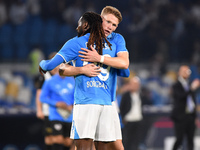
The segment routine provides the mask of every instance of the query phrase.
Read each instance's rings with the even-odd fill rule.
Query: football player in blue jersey
[[[43,129],[44,131],[44,136],[45,150],[52,150],[53,143],[52,138],[52,130],[51,123],[49,119],[49,108],[48,104],[44,103],[43,104],[40,100],[40,94],[42,91],[41,89],[43,84],[45,80],[47,80],[51,78],[51,76],[55,74],[55,72],[53,69],[51,72],[47,72],[43,77],[40,73],[35,79],[34,78],[36,90],[36,94],[35,98],[36,102],[36,114],[37,118],[42,119],[44,123]],[[58,52],[51,52],[48,57],[49,59],[53,58],[56,54]]]
[[[40,100],[41,102],[49,105],[49,119],[51,123],[52,129],[52,139],[53,143],[52,150],[69,150],[72,146],[73,148],[73,141],[70,137],[70,133],[72,121],[72,113],[71,113],[74,102],[74,92],[75,82],[74,77],[64,77],[59,75],[58,72],[58,68],[60,67],[57,67],[52,70],[56,73],[49,79],[45,81],[42,87],[41,95],[40,96]]]
[[[108,39],[113,41],[116,43],[120,53],[117,53],[115,60],[112,60],[114,58],[109,58],[114,62],[110,62],[110,64],[114,67],[118,68],[121,62],[125,64],[126,65],[129,63],[128,52],[126,49],[124,38],[120,35],[116,33],[113,33],[122,19],[119,10],[111,6],[107,6],[105,7],[104,7],[101,13],[101,15],[103,19],[103,23],[102,23],[105,34]],[[60,69],[60,74],[67,76],[72,76],[80,74],[84,74],[87,76],[93,77],[99,75],[100,72],[99,67],[93,64],[88,64],[82,67],[74,67],[70,65],[66,64],[65,65],[63,64]],[[116,141],[109,144],[112,147],[109,149],[118,150],[123,150],[124,148],[122,142],[121,132],[121,128],[119,120],[118,114],[115,110],[115,115],[112,116],[116,118],[115,128],[117,133],[116,134],[117,139]],[[90,61],[97,62],[101,60],[100,55],[92,48],[91,47],[92,51],[88,51],[84,49],[87,53],[79,52],[86,55],[87,61]],[[129,69],[116,69],[116,73],[115,74],[119,76],[126,77],[128,77],[130,73]],[[115,100],[116,90],[114,85],[113,87],[113,96],[112,101]],[[116,76],[115,77],[113,83],[116,83]],[[84,56],[79,56],[82,57]],[[117,65],[115,66],[112,65]]]
[[[101,68],[101,73],[96,77],[92,77],[92,78],[81,75],[76,76],[76,81],[75,100],[73,122],[73,126],[71,131],[71,136],[75,141],[77,149],[91,149],[92,144],[94,140],[101,141],[96,148],[101,149],[105,149],[108,143],[116,140],[114,126],[114,121],[112,117],[113,112],[111,102],[112,94],[111,90],[114,90],[110,87],[115,87],[112,82],[114,77],[115,70],[104,64]],[[80,57],[78,57],[80,48],[89,48],[89,45],[93,45],[97,49],[99,54],[105,55],[109,57],[115,57],[119,53],[116,48],[117,44],[112,41],[112,47],[105,37],[104,32],[102,32],[102,21],[96,18],[97,14],[91,13],[86,13],[80,18],[79,23],[77,30],[80,36],[68,41],[53,59],[49,60],[43,60],[40,64],[40,71],[43,72],[50,70],[64,61],[68,62],[71,60],[75,60],[75,65],[80,67],[85,65],[89,63],[85,61],[81,61]],[[127,65],[120,65],[119,68],[123,69],[127,69]],[[97,38],[91,42],[94,36],[101,36],[101,39]],[[102,56],[101,62],[103,62],[104,57]],[[99,30],[97,25],[94,24],[98,22]],[[101,41],[100,43],[95,40]],[[102,47],[106,47],[102,50]],[[106,62],[109,61],[107,58]],[[101,34],[98,33],[101,32]]]

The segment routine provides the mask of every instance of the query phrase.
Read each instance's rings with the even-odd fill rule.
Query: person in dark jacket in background
[[[174,128],[176,139],[176,140],[173,146],[173,150],[177,150],[181,145],[185,135],[186,135],[187,139],[187,150],[194,150],[194,145],[193,138],[194,140],[195,131],[196,125],[195,127],[196,113],[196,107],[195,94],[195,90],[200,86],[200,82],[199,79],[197,79],[193,80],[191,84],[189,83],[189,79],[191,72],[191,71],[187,65],[181,65],[179,69],[177,82],[172,86],[173,110],[172,108],[171,118],[174,124]]]

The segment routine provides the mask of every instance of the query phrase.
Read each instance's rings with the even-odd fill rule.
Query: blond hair
[[[101,14],[102,16],[108,14],[113,14],[117,19],[118,17],[119,24],[122,20],[122,16],[120,11],[116,8],[112,6],[106,6],[106,8],[105,6],[101,12]]]

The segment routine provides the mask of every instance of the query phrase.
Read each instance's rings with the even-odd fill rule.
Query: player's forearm
[[[63,63],[64,60],[63,59],[60,55],[56,55],[50,60],[42,60],[39,65],[40,65],[41,68],[46,71],[51,71],[52,70],[56,67],[62,63]]]
[[[40,97],[41,89],[37,89],[36,94],[36,110],[42,112],[42,104],[40,100]]]
[[[103,64],[105,64],[114,68],[119,69],[128,69],[129,64],[129,60],[125,58],[117,57],[108,57],[104,56],[104,59]]]
[[[64,68],[60,68],[59,70],[59,74],[62,76],[75,76],[83,73],[83,67],[78,67],[70,66],[70,65]]]

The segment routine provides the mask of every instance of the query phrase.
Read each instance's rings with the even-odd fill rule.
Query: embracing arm
[[[109,57],[103,56],[98,54],[96,50],[91,46],[90,45],[91,50],[89,50],[85,48],[80,48],[84,51],[79,51],[80,54],[82,54],[78,56],[83,58],[82,61],[95,62],[100,62],[104,64],[112,67],[118,69],[128,69],[129,63],[129,53],[127,52],[119,52],[117,55],[117,57]]]
[[[51,71],[52,70],[59,65],[64,62],[64,59],[59,55],[55,55],[52,59],[48,60],[42,60],[39,65],[39,71],[43,76],[43,73],[46,73],[46,71]]]
[[[129,56],[128,52],[121,52],[119,53],[118,53],[117,57],[106,57],[105,55],[104,60],[104,62],[103,63],[110,66],[114,68],[121,69],[128,69],[129,63]]]
[[[61,64],[59,70],[59,74],[62,76],[74,76],[78,75],[83,74],[90,77],[94,77],[98,75],[101,71],[100,72],[100,67],[95,66],[97,65],[92,64],[88,64],[82,67],[75,67],[68,64]]]
[[[97,65],[92,64],[88,64],[82,67],[75,67],[68,64],[61,64],[59,70],[59,74],[62,76],[74,76],[78,75],[83,74],[89,77],[94,77],[96,76],[101,72],[100,67],[95,66]],[[129,67],[128,69],[117,69],[117,75],[123,77],[129,77],[130,73]]]

